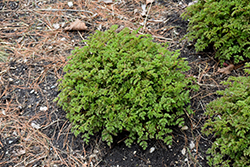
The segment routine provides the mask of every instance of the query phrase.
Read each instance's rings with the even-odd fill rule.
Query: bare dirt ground
[[[78,0],[73,1],[73,6],[64,0],[0,0],[0,57],[0,113],[0,166],[5,167],[16,166],[14,167],[33,166],[46,167],[69,166],[89,167],[96,166],[116,166],[123,167],[130,166],[153,167],[188,166],[207,166],[206,151],[211,145],[213,138],[202,135],[201,128],[206,118],[204,114],[206,104],[217,98],[215,92],[225,88],[219,83],[228,78],[228,75],[217,72],[219,65],[218,61],[213,58],[214,54],[212,50],[199,53],[195,52],[193,44],[181,39],[186,33],[188,21],[183,21],[180,17],[191,0],[156,0],[146,5],[146,0],[113,0],[112,4],[106,1]],[[62,69],[67,62],[67,57],[76,46],[84,46],[83,39],[87,39],[88,35],[97,30],[104,31],[114,24],[118,24],[120,28],[127,27],[131,29],[136,29],[143,26],[139,33],[147,33],[153,35],[155,42],[169,43],[169,50],[180,49],[181,57],[185,57],[192,69],[186,74],[196,77],[201,89],[197,92],[191,92],[191,107],[196,114],[186,116],[186,128],[182,130],[178,128],[174,129],[172,146],[167,145],[160,141],[151,140],[147,149],[143,150],[135,143],[130,149],[124,145],[123,141],[127,134],[120,134],[115,140],[111,148],[101,141],[100,135],[96,134],[87,146],[80,137],[76,137],[70,132],[71,124],[65,117],[66,113],[53,102],[58,93],[57,88],[57,80],[63,77]],[[83,21],[87,27],[85,31],[64,31],[66,27],[77,19]],[[239,67],[229,75],[240,76],[243,69]]]

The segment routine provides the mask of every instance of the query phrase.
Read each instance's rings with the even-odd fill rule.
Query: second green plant
[[[188,6],[186,12],[181,16],[189,20],[188,30],[188,34],[186,36],[190,40],[195,40],[196,42],[195,47],[197,51],[202,51],[210,45],[216,50],[216,56],[222,62],[226,60],[230,60],[235,63],[237,63],[242,60],[250,59],[250,5],[249,0],[209,0],[199,0],[195,5]]]

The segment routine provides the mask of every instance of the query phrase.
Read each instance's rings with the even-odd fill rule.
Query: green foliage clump
[[[182,117],[184,109],[191,113],[191,110],[185,105],[190,102],[189,94],[189,90],[195,87],[191,85],[192,79],[185,76],[182,72],[189,70],[188,62],[178,58],[179,52],[171,52],[161,45],[153,42],[150,35],[137,35],[139,30],[131,32],[127,27],[118,33],[115,32],[118,26],[112,26],[109,30],[102,32],[98,31],[85,40],[86,44],[83,48],[77,48],[73,51],[67,64],[64,69],[65,74],[59,85],[60,94],[56,100],[63,109],[68,112],[67,117],[73,124],[72,130],[76,136],[81,132],[85,142],[88,142],[90,138],[95,132],[101,131],[102,139],[110,145],[113,141],[113,136],[123,131],[128,131],[129,135],[125,142],[128,147],[136,140],[145,149],[147,146],[147,140],[152,138],[162,140],[171,145],[171,130],[168,126],[182,125],[184,121]]]
[[[213,134],[215,135],[216,139],[212,146],[208,151],[212,156],[209,156],[209,165],[214,166],[228,166],[243,167],[250,166],[250,76],[243,76],[239,77],[231,77],[224,83],[230,87],[223,91],[218,91],[218,95],[223,95],[222,97],[214,101],[209,103],[206,114],[210,117],[205,124],[203,128],[203,132],[208,135]],[[246,72],[250,73],[249,68]]]
[[[216,51],[216,55],[222,62],[226,60],[231,60],[237,63],[241,60],[246,60],[244,59],[250,58],[250,5],[249,0],[209,0],[199,0],[196,4],[189,6],[184,14],[182,14],[182,18],[189,19],[188,32],[186,36],[190,40],[196,40],[195,47],[197,51],[202,51],[209,46],[212,45]]]

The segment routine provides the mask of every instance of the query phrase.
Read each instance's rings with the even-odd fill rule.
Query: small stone
[[[181,130],[188,130],[188,125],[187,127],[186,125],[182,127]]]
[[[60,28],[60,24],[56,23],[54,24],[53,25],[54,29],[59,29]]]
[[[12,134],[15,136],[17,136],[17,132],[15,131],[14,130]]]
[[[11,78],[9,78],[9,81],[12,82],[14,80]]]
[[[34,90],[32,90],[31,89],[30,94],[34,93]]]
[[[34,129],[40,129],[40,125],[34,122],[32,122],[31,125]]]
[[[68,2],[68,5],[70,8],[73,7],[73,2],[69,1],[71,2]]]
[[[22,155],[26,153],[26,151],[24,150],[19,150],[19,151],[18,155]]]
[[[44,107],[40,107],[40,111],[47,111],[48,108],[46,106]]]
[[[194,142],[192,140],[190,143],[190,149],[192,150],[195,146]]]
[[[151,147],[149,152],[152,153],[155,151],[155,147]]]
[[[67,23],[63,22],[61,23],[61,27],[65,27],[65,24]]]
[[[60,41],[66,41],[66,38],[64,37],[60,39],[62,40]]]
[[[56,87],[54,84],[52,87],[51,85],[51,89],[52,89]]]
[[[184,147],[181,151],[181,152],[184,156],[186,153],[186,148]]]
[[[113,0],[100,0],[107,4],[113,3]]]
[[[133,154],[136,154],[136,151],[134,151]]]

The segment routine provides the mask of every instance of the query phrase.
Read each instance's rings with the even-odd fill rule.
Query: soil
[[[21,166],[54,166],[98,166],[102,167],[111,166],[117,167],[136,166],[146,167],[195,166],[208,167],[206,152],[213,142],[213,136],[205,136],[201,133],[201,129],[206,119],[206,105],[217,98],[216,91],[226,89],[220,82],[225,80],[230,76],[239,76],[243,73],[241,68],[234,70],[228,75],[217,72],[220,63],[214,57],[214,52],[211,48],[203,52],[196,52],[192,43],[183,38],[186,33],[188,23],[180,17],[191,0],[159,0],[147,5],[148,16],[142,16],[142,6],[146,2],[141,0],[130,0],[126,1],[120,0],[108,4],[103,1],[78,0],[73,2],[73,6],[69,8],[68,1],[51,0],[47,1],[24,0],[18,1],[0,0],[0,44],[0,52],[9,55],[0,64],[0,167]],[[76,46],[82,47],[86,38],[97,29],[103,31],[107,29],[113,24],[117,24],[121,27],[128,27],[135,30],[144,24],[146,19],[147,23],[141,32],[153,35],[155,42],[169,43],[169,50],[180,50],[180,57],[185,57],[191,68],[186,75],[197,77],[197,82],[200,86],[199,91],[190,93],[191,99],[191,108],[195,113],[185,116],[187,129],[174,128],[172,133],[173,141],[172,147],[158,140],[151,140],[146,151],[135,143],[129,148],[122,142],[128,134],[122,133],[115,137],[112,146],[108,147],[105,142],[102,142],[100,134],[95,134],[88,145],[83,142],[80,135],[76,137],[70,130],[71,124],[66,117],[66,113],[52,101],[58,96],[57,80],[63,77],[63,68],[67,62],[67,57]],[[76,19],[84,21],[88,29],[84,31],[65,31],[64,28]]]

